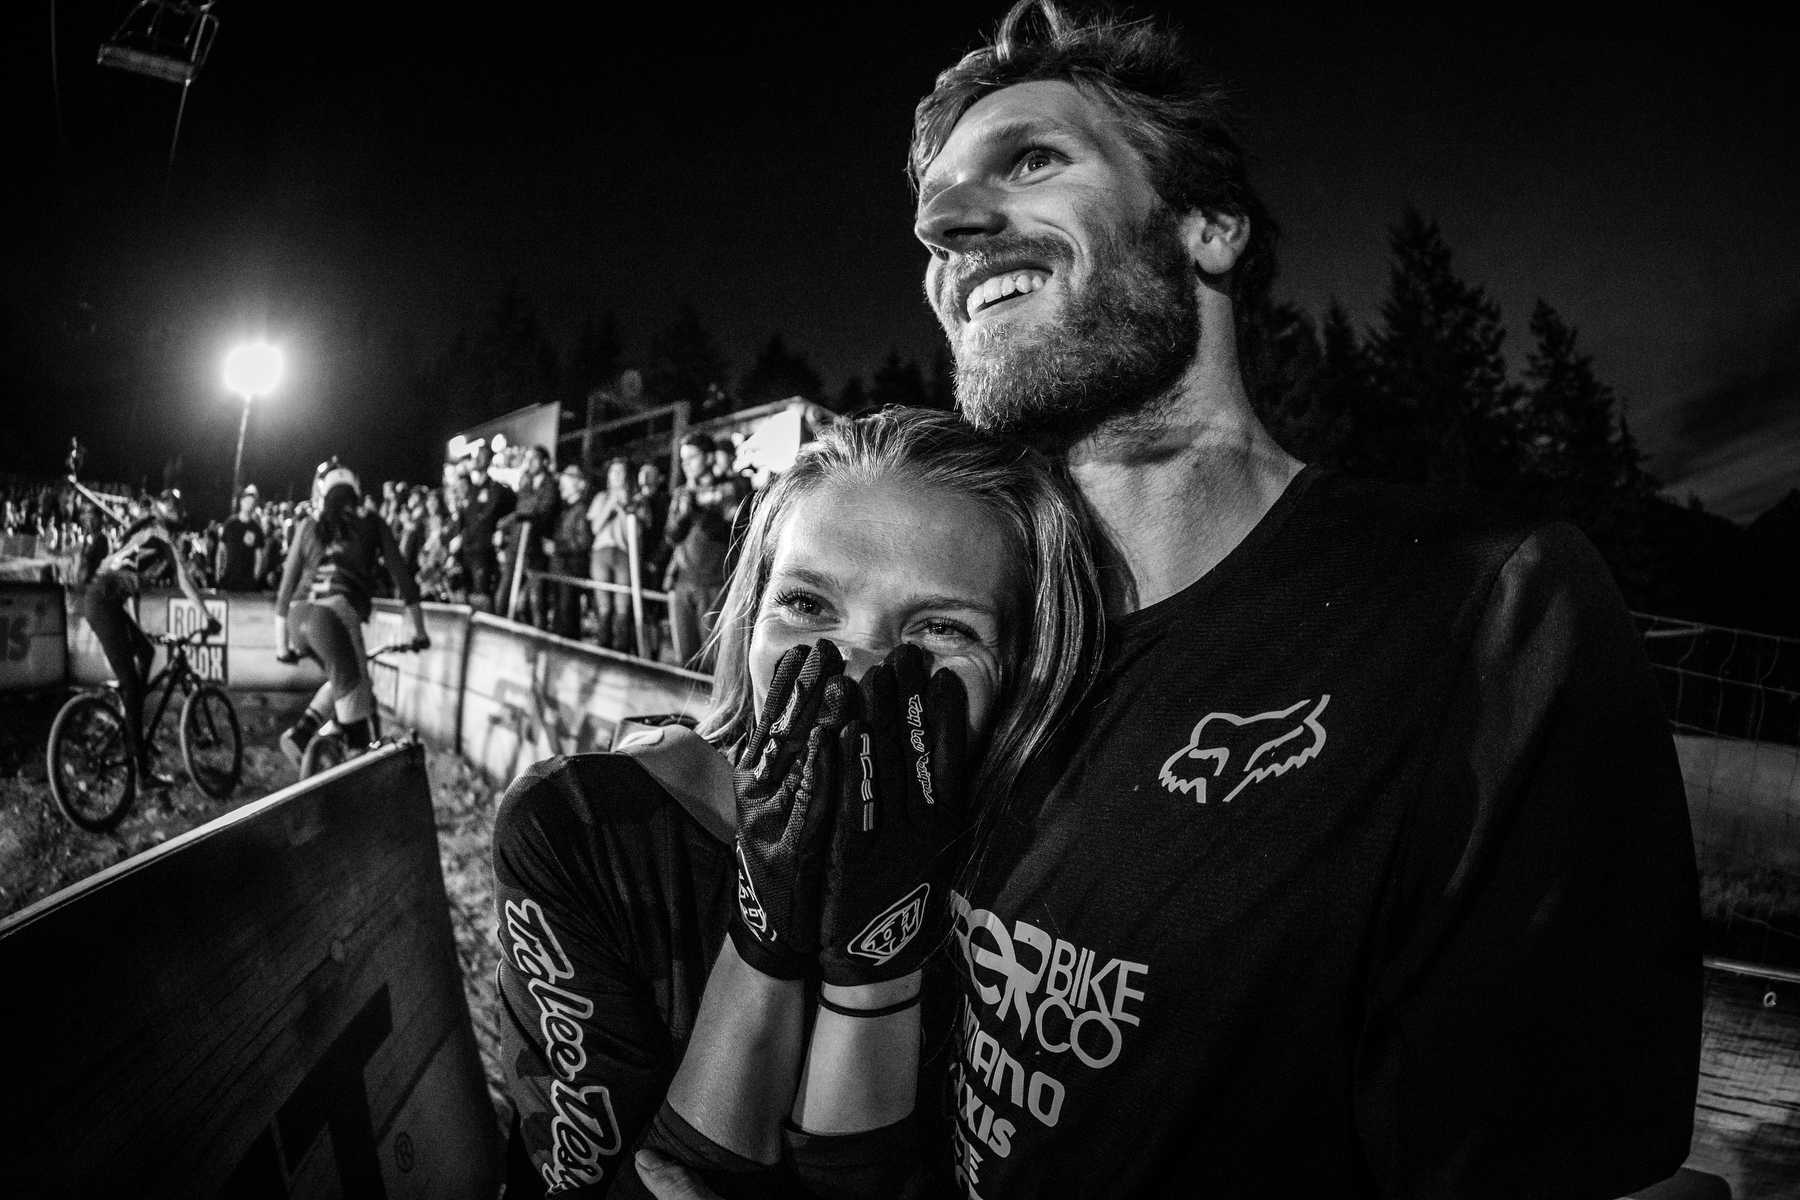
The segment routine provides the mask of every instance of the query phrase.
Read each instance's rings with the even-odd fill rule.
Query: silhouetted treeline
[[[1668,502],[1578,336],[1547,301],[1535,304],[1523,344],[1510,344],[1500,309],[1478,284],[1461,278],[1436,223],[1409,211],[1391,231],[1392,269],[1376,322],[1359,330],[1338,305],[1318,318],[1290,304],[1264,303],[1243,315],[1240,348],[1254,403],[1276,438],[1302,459],[1373,477],[1509,493],[1544,514],[1573,520],[1600,546],[1631,606],[1646,612],[1800,636],[1800,492],[1745,529],[1697,507]],[[774,329],[745,369],[734,369],[697,307],[681,304],[657,327],[629,331],[615,313],[598,311],[559,336],[517,280],[503,289],[478,325],[431,352],[367,311],[314,324],[305,375],[252,416],[246,474],[282,491],[269,468],[348,453],[368,478],[432,479],[450,435],[515,408],[554,400],[563,403],[565,429],[658,405],[688,401],[698,421],[796,394],[846,414],[897,404],[950,408],[955,397],[952,365],[943,348],[926,364],[890,349],[833,391],[782,333]],[[72,434],[94,447],[92,469],[109,478],[185,486],[200,509],[225,511],[236,408],[194,393],[192,352],[174,329],[51,328],[17,311],[0,313],[0,470],[54,474]],[[107,365],[78,384],[54,383],[46,361],[55,356]]]
[[[1499,307],[1480,286],[1456,275],[1450,250],[1435,223],[1410,210],[1390,232],[1392,267],[1376,324],[1359,331],[1337,305],[1318,322],[1291,304],[1265,303],[1246,314],[1240,344],[1254,404],[1275,437],[1299,458],[1371,477],[1511,494],[1546,516],[1564,517],[1587,532],[1608,562],[1634,610],[1800,636],[1800,493],[1794,493],[1746,530],[1695,505],[1680,506],[1662,497],[1609,386],[1598,377],[1573,328],[1542,298],[1531,313],[1522,368],[1512,369],[1504,352],[1508,336]]]

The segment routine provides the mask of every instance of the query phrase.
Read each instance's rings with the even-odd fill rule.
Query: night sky
[[[911,201],[902,169],[912,107],[936,74],[994,24],[1005,3],[881,6],[581,6],[329,6],[222,0],[213,59],[192,89],[165,205],[163,172],[178,88],[95,67],[93,50],[126,5],[94,0],[56,5],[62,131],[51,84],[48,12],[14,22],[14,198],[26,201],[7,233],[6,346],[72,386],[116,379],[143,339],[159,339],[192,373],[192,409],[165,418],[193,429],[194,454],[229,457],[238,411],[217,380],[221,354],[243,332],[266,332],[289,350],[291,378],[253,425],[250,464],[259,479],[303,478],[333,416],[308,398],[332,324],[371,321],[430,356],[482,316],[515,276],[563,340],[585,316],[615,310],[638,349],[683,300],[695,303],[739,372],[773,330],[807,354],[830,388],[877,365],[891,347],[928,363],[939,339],[918,287],[926,253],[910,235]],[[1800,482],[1800,74],[1795,38],[1716,6],[1664,23],[1644,9],[1430,11],[1370,18],[1285,6],[1165,6],[1235,88],[1263,195],[1283,226],[1279,294],[1319,314],[1335,296],[1363,324],[1374,320],[1387,269],[1385,231],[1408,203],[1439,219],[1462,272],[1500,300],[1519,357],[1532,299],[1546,297],[1578,328],[1670,491],[1744,520]]]

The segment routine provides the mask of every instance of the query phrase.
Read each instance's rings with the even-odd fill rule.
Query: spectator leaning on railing
[[[711,474],[712,439],[699,433],[687,435],[679,450],[685,483],[672,497],[665,540],[673,555],[663,583],[670,592],[670,629],[681,665],[704,670],[701,654],[704,639],[710,632],[725,579],[725,561],[730,529],[726,509],[738,496],[731,485],[720,486]]]
[[[572,463],[565,467],[558,478],[561,511],[555,523],[553,537],[549,540],[552,572],[559,575],[580,578],[588,568],[593,535],[587,520],[587,498],[590,488],[586,474],[579,465]],[[551,625],[553,632],[565,638],[579,638],[581,630],[582,589],[568,583],[556,583],[554,587],[554,601]]]
[[[636,513],[640,530],[646,527],[640,500],[630,492],[630,467],[624,459],[613,459],[606,465],[605,490],[595,496],[584,514],[592,537],[588,574],[597,582],[618,585],[630,585],[630,517]],[[595,592],[594,597],[599,645],[625,652],[632,648],[630,598],[615,592]],[[647,527],[660,530],[660,525]]]
[[[543,447],[533,446],[527,450],[524,470],[520,477],[516,504],[511,515],[501,520],[500,527],[507,535],[507,557],[502,572],[501,593],[496,599],[497,608],[509,601],[514,572],[518,570],[517,556],[522,556],[525,570],[543,571],[548,563],[542,544],[552,537],[560,505],[557,482],[549,470],[550,456]],[[527,580],[520,585],[525,618],[540,629],[548,626],[548,617],[545,587]]]
[[[452,551],[458,554],[467,577],[470,604],[491,612],[499,582],[499,567],[495,544],[500,520],[512,512],[516,501],[513,491],[487,474],[492,456],[484,445],[473,454],[467,479],[468,499],[460,514],[459,529],[452,541]]]

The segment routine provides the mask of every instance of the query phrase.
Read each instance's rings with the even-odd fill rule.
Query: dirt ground
[[[140,792],[131,812],[113,831],[99,835],[82,830],[61,816],[48,789],[45,759],[47,733],[64,696],[0,697],[0,918],[101,870],[298,780],[298,775],[276,748],[277,733],[296,717],[307,697],[299,694],[239,692],[233,694],[244,736],[245,762],[242,782],[233,797],[217,802],[194,788],[180,768],[179,751],[165,751],[164,770],[181,781],[171,790]],[[504,1125],[509,1110],[499,1086],[494,970],[498,960],[489,847],[498,792],[456,755],[427,747],[426,757],[434,804],[441,861],[468,1002],[498,1120]],[[173,748],[174,716],[165,717],[162,744]]]

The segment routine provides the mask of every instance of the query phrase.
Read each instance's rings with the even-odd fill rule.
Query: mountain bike
[[[378,704],[369,713],[371,740],[365,748],[353,749],[345,742],[341,728],[335,718],[326,721],[313,736],[302,755],[300,767],[300,778],[305,779],[376,749],[410,739],[410,734],[404,733],[391,737],[383,737]],[[366,662],[371,667],[388,654],[416,652],[424,647],[410,642],[387,645],[367,654]]]
[[[124,710],[115,684],[75,694],[60,710],[52,726],[47,749],[47,766],[52,793],[63,813],[78,826],[97,833],[112,829],[127,815],[138,791],[138,768],[128,749]],[[169,663],[149,681],[146,689],[144,743],[152,765],[161,754],[158,733],[177,692],[182,695],[177,742],[189,777],[206,796],[223,800],[236,788],[242,772],[243,750],[239,720],[227,691],[200,678],[189,661],[188,648],[206,636],[201,629],[184,637],[157,636],[151,639],[169,649]]]

